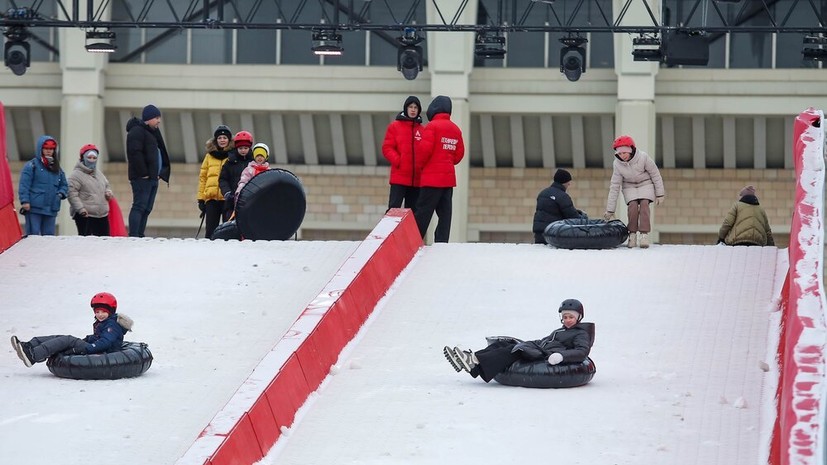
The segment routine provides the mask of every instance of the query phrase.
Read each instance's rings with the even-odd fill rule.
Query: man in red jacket
[[[450,97],[439,95],[431,102],[426,114],[430,122],[424,129],[421,156],[423,164],[419,196],[415,213],[415,218],[421,235],[424,239],[434,211],[437,215],[438,222],[435,232],[434,242],[448,242],[450,233],[452,210],[452,197],[453,189],[456,185],[455,165],[463,159],[465,150],[461,129],[450,120],[452,110],[452,102]]]
[[[422,164],[418,153],[423,131],[420,100],[414,96],[408,96],[403,105],[403,109],[390,124],[387,129],[382,146],[382,154],[390,164],[390,187],[388,208],[399,208],[403,206],[415,210],[419,189]]]

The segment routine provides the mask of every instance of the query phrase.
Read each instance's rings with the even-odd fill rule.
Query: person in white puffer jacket
[[[648,154],[637,148],[633,139],[626,134],[615,139],[613,143],[614,156],[613,169],[604,220],[608,221],[614,218],[614,214],[619,194],[621,190],[628,207],[628,221],[629,239],[626,246],[632,248],[639,244],[640,248],[648,248],[650,244],[648,234],[651,230],[650,209],[650,202],[661,206],[666,195],[662,177],[654,161]]]

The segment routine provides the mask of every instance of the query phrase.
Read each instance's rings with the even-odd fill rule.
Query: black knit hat
[[[232,141],[233,137],[232,132],[228,126],[221,124],[223,125],[218,125],[214,131],[214,138],[217,139],[220,135],[224,135],[225,136]]]
[[[143,108],[142,113],[142,121],[148,121],[157,117],[161,116],[161,112],[155,105],[149,104]]]
[[[564,184],[572,180],[571,174],[566,170],[562,169],[558,169],[555,173],[553,179],[555,183]]]

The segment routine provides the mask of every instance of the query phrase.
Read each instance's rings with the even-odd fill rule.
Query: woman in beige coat
[[[623,135],[614,140],[613,146],[615,157],[613,164],[613,171],[604,219],[608,221],[613,218],[619,194],[621,190],[628,207],[628,219],[627,226],[630,234],[627,246],[631,248],[639,244],[640,248],[648,248],[650,244],[648,234],[651,230],[650,211],[650,202],[661,205],[666,195],[662,177],[653,159],[646,153],[636,148],[634,141],[630,136]],[[640,236],[638,241],[638,232]]]
[[[93,144],[85,144],[80,151],[80,158],[69,177],[68,182],[68,200],[70,207],[70,214],[76,224],[80,236],[110,236],[109,219],[109,200],[113,195],[108,180],[96,167],[99,154],[98,148]]]

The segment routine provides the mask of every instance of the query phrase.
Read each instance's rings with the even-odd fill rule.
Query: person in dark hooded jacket
[[[58,144],[54,138],[47,135],[39,136],[36,146],[37,153],[32,159],[24,165],[20,175],[18,193],[21,204],[20,212],[26,216],[25,229],[26,235],[54,235],[56,231],[56,220],[61,204],[61,200],[66,199],[68,194],[68,183],[64,171],[60,168]]]
[[[422,163],[421,185],[415,213],[415,218],[421,235],[424,239],[434,212],[439,219],[434,234],[434,242],[449,242],[452,214],[452,199],[453,189],[456,185],[455,166],[464,158],[465,148],[461,129],[451,121],[452,101],[448,96],[438,95],[430,104],[426,114],[430,123],[424,129],[421,153]]]
[[[158,180],[162,179],[169,184],[171,169],[168,153],[162,136],[158,127],[161,121],[161,112],[156,106],[150,104],[143,108],[141,119],[134,117],[127,122],[126,155],[128,166],[128,175],[133,195],[133,203],[128,217],[130,237],[144,237],[145,230],[148,218],[153,208],[158,188]]]
[[[443,352],[446,358],[456,372],[465,371],[475,378],[480,377],[487,383],[518,360],[536,361],[545,360],[551,365],[581,363],[589,356],[592,341],[588,331],[581,322],[584,315],[583,303],[576,299],[565,299],[558,309],[563,326],[540,340],[518,342],[499,340],[476,352],[445,346]]]
[[[725,218],[719,231],[718,242],[733,246],[775,246],[774,241],[766,213],[759,203],[754,186],[750,185],[743,188],[739,193],[739,200],[732,207]]]
[[[251,150],[253,143],[253,135],[247,131],[240,131],[234,136],[233,141],[235,148],[229,155],[221,170],[219,178],[219,187],[224,199],[224,211],[225,209],[224,221],[228,221],[232,214],[235,204],[235,195],[242,173],[251,160]]]
[[[547,226],[556,221],[571,218],[580,218],[586,215],[575,208],[572,200],[567,191],[572,181],[572,176],[567,170],[561,169],[557,169],[553,178],[553,183],[538,194],[532,229],[536,244],[545,244],[544,232]]]
[[[423,131],[420,100],[414,96],[410,96],[405,100],[402,110],[389,125],[386,131],[382,147],[382,154],[390,164],[390,187],[388,209],[406,207],[415,210],[419,192],[420,179],[422,167],[422,157],[418,157],[419,147],[421,143]]]
[[[27,341],[20,341],[15,335],[11,336],[11,344],[20,359],[28,367],[47,360],[50,356],[63,352],[69,352],[73,354],[94,354],[111,352],[121,350],[125,332],[131,331],[134,322],[128,317],[117,313],[117,302],[114,296],[106,291],[95,295],[91,300],[91,304],[95,317],[93,325],[93,333],[81,339],[70,335],[40,336]]]

